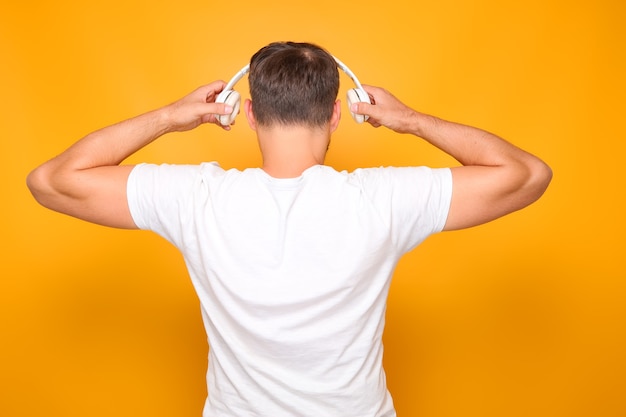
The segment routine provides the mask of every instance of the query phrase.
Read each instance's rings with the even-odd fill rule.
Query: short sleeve
[[[176,245],[180,244],[184,228],[193,212],[193,199],[197,197],[199,185],[201,189],[203,167],[199,165],[139,164],[130,173],[127,185],[127,198],[131,215],[135,223],[140,229],[154,231]],[[221,169],[215,164],[214,169]]]
[[[452,193],[452,177],[450,168],[406,167],[387,167],[359,170],[354,171],[363,180],[363,189],[376,207],[383,220],[388,223],[392,241],[399,251],[403,253],[411,250],[430,235],[442,231],[445,225],[449,211]]]

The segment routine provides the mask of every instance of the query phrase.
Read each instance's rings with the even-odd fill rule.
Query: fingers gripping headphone
[[[226,126],[232,124],[239,111],[241,97],[239,93],[233,89],[234,85],[248,73],[250,68],[248,63],[231,79],[216,99],[215,103],[224,103],[232,107],[233,111],[229,114],[225,115],[217,115],[217,119],[221,125]],[[369,96],[355,75],[345,64],[335,57],[333,57],[339,67],[349,76],[357,87],[347,90],[347,97],[348,107],[351,108],[352,104],[360,102],[371,103]],[[368,115],[362,115],[351,112],[353,119],[358,123],[363,123],[368,119]]]

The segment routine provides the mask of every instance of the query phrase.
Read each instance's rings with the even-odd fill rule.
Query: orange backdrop
[[[149,232],[118,231],[84,223],[43,209],[32,200],[24,184],[28,171],[92,130],[168,103],[215,78],[229,79],[258,48],[273,40],[313,41],[324,46],[350,66],[363,83],[384,86],[416,109],[493,131],[548,161],[556,177],[545,197],[529,208],[482,227],[434,236],[401,261],[392,286],[385,339],[387,376],[400,416],[444,417],[461,416],[605,416],[626,416],[626,274],[624,270],[624,141],[625,7],[622,1],[529,0],[521,3],[490,0],[295,2],[242,0],[238,2],[115,0],[95,2],[61,1],[4,2],[0,8],[0,85],[2,213],[0,217],[4,248],[0,253],[0,416],[200,416],[205,393],[206,344],[197,301],[176,249]],[[344,106],[344,118],[331,146],[327,163],[341,170],[364,166],[421,164],[444,166],[455,162],[418,139],[352,123]],[[242,118],[230,134],[210,126],[160,140],[133,157],[131,161],[190,163],[216,159],[226,167],[243,167],[260,163],[254,135]],[[342,74],[342,96],[352,83]],[[246,97],[246,81],[237,86]]]

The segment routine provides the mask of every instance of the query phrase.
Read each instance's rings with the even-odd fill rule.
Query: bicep
[[[519,209],[528,204],[521,200],[520,192],[522,187],[509,171],[501,167],[479,166],[463,166],[451,168],[453,185],[450,207],[444,230],[455,230],[467,228],[486,223]]]
[[[41,204],[55,211],[83,220],[105,226],[128,229],[136,229],[137,227],[133,220],[129,209],[127,197],[127,181],[133,166],[124,165],[120,166],[105,166],[60,173],[44,182],[45,186],[40,186],[37,192],[33,193]],[[32,182],[37,182],[36,173]]]

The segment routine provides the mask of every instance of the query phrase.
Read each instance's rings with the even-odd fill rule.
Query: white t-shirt
[[[383,417],[396,416],[382,366],[382,341],[387,295],[391,277],[399,258],[445,225],[452,192],[451,170],[421,167],[359,169],[349,174],[321,165],[310,167],[299,178],[275,179],[260,169],[224,170],[215,163],[196,165],[137,165],[128,180],[128,203],[134,220],[139,228],[151,230],[166,238],[182,252],[200,302],[209,344],[208,394],[203,417],[261,416],[265,417],[300,416]]]

